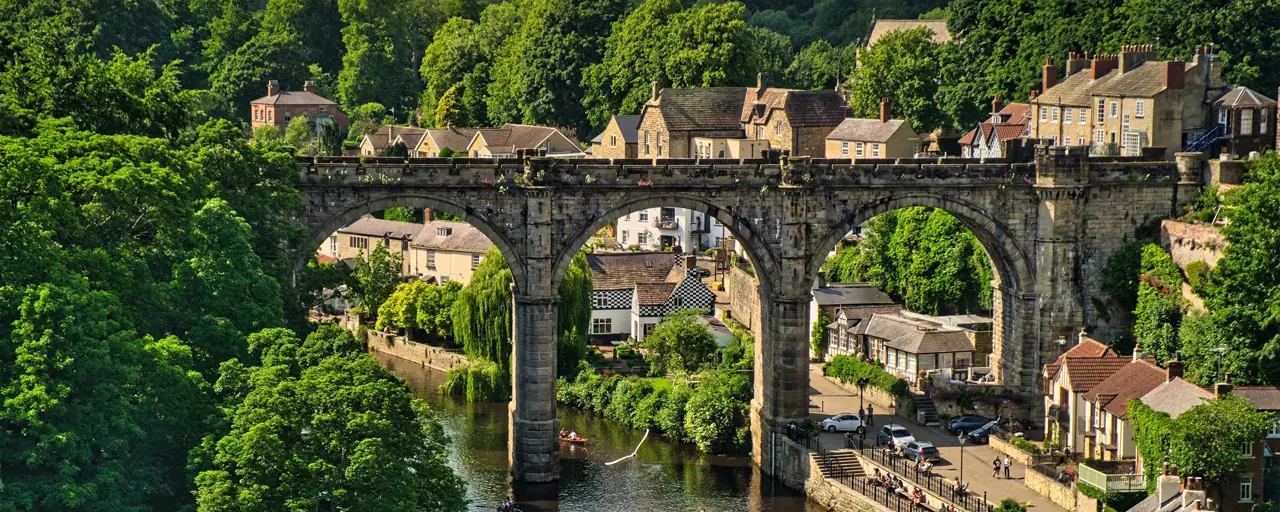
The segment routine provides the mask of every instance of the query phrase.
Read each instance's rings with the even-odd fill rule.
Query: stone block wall
[[[452,352],[441,348],[409,341],[403,337],[374,330],[368,330],[367,341],[369,350],[389,354],[413,362],[442,371],[447,371],[457,366],[467,364],[468,360],[463,354]]]
[[[757,341],[762,339],[761,307],[757,279],[736,266],[732,266],[730,271],[725,275],[724,288],[729,297],[729,303],[728,310],[733,318],[747,327]]]
[[[1176,264],[1185,271],[1188,264],[1197,261],[1203,261],[1213,268],[1220,259],[1227,244],[1225,238],[1216,226],[1192,224],[1166,219],[1161,222],[1160,231],[1160,245],[1169,253]]]
[[[994,435],[989,437],[989,446],[995,451],[1002,454],[1007,455],[1016,462],[1025,466],[1032,464],[1032,454],[1024,451],[1016,447],[1002,439]],[[1028,470],[1028,474],[1033,471]]]
[[[1069,511],[1077,511],[1077,498],[1080,494],[1073,484],[1063,484],[1028,467],[1025,472],[1024,484],[1030,489],[1047,498],[1054,503]],[[1089,509],[1089,512],[1094,512],[1094,509]]]

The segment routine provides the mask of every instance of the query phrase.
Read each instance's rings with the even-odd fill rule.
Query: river
[[[633,452],[643,433],[597,414],[560,406],[558,412],[562,427],[592,440],[588,447],[561,445],[562,479],[553,484],[510,486],[507,475],[508,411],[506,403],[472,403],[440,395],[437,390],[445,374],[390,355],[375,353],[380,361],[406,380],[411,388],[434,408],[451,442],[450,464],[466,483],[472,510],[491,511],[513,491],[522,511],[697,511],[703,507],[709,512],[745,511],[758,512],[817,512],[823,509],[799,493],[770,478],[762,476],[747,457],[709,455],[698,452],[692,445],[674,442],[652,433],[635,458],[609,467],[604,464]]]

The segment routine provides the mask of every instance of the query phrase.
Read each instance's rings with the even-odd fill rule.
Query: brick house
[[[1086,426],[1086,405],[1083,396],[1131,361],[1122,357],[1102,343],[1087,337],[1087,333],[1082,330],[1075,345],[1061,355],[1052,363],[1045,365],[1042,376],[1043,380],[1045,438],[1060,437],[1067,452],[1078,453],[1084,451]],[[1066,339],[1061,339],[1059,343],[1065,343]]]
[[[282,90],[278,80],[269,80],[267,88],[267,95],[251,101],[251,127],[255,129],[269,125],[278,127],[282,132],[294,117],[305,116],[313,132],[317,132],[323,123],[335,123],[340,133],[344,133],[348,127],[348,117],[334,101],[315,94],[315,82],[310,80],[304,81],[303,92]]]
[[[1213,103],[1213,115],[1216,123],[1223,126],[1223,139],[1221,151],[1242,157],[1254,151],[1260,152],[1274,147],[1272,138],[1276,120],[1275,113],[1277,102],[1244,86],[1237,86]]]
[[[839,159],[884,158],[912,158],[920,149],[920,138],[906,121],[891,119],[891,106],[887,97],[881,101],[881,111],[879,119],[863,119],[853,118],[845,119],[826,136],[825,157]]]
[[[596,158],[614,158],[631,159],[637,158],[637,147],[638,127],[642,116],[636,115],[614,115],[609,123],[601,133],[591,141],[591,157]]]
[[[992,103],[992,111],[988,119],[963,136],[958,141],[961,147],[961,156],[965,158],[1004,158],[1009,156],[1008,143],[1019,144],[1029,132],[1029,119],[1030,105],[1026,103],[1012,103],[1004,106],[997,97]]]

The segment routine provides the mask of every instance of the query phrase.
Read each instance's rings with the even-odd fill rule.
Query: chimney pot
[[[697,264],[697,259],[696,255],[691,254],[685,257],[685,266],[686,270],[696,268]]]
[[[1087,331],[1083,326],[1078,334],[1078,343],[1083,343],[1088,337]]]
[[[314,80],[305,80],[303,86],[303,91],[311,93],[315,93],[316,87]]]
[[[434,211],[430,208],[423,208],[423,215],[424,223],[428,223],[434,221]]]
[[[1175,379],[1183,376],[1184,369],[1181,361],[1176,358],[1166,363],[1166,371],[1167,381],[1171,381]]]
[[[1137,361],[1141,360],[1145,358],[1145,354],[1143,353],[1141,344],[1136,344],[1132,356],[1132,361]]]
[[[758,72],[757,77],[757,89],[761,89],[761,90],[765,89],[765,76],[763,72]]]

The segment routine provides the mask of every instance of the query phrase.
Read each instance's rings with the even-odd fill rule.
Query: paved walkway
[[[970,490],[980,494],[986,491],[989,502],[996,503],[1007,497],[1029,505],[1032,511],[1045,512],[1066,512],[1063,508],[1025,486],[1023,482],[1025,467],[1017,462],[1011,467],[1011,479],[992,477],[992,461],[1000,455],[988,446],[966,444],[963,450],[963,481],[970,483]],[[891,416],[877,404],[873,430],[882,426],[888,421],[900,424],[912,432],[916,439],[934,443],[941,453],[942,460],[936,464],[933,472],[949,480],[959,475],[961,467],[961,449],[957,437],[947,433],[941,426],[923,427],[895,416]],[[852,393],[826,379],[822,374],[820,365],[810,365],[810,413],[816,422],[842,412],[858,412],[859,400],[857,393]],[[843,433],[822,433],[820,439],[822,446],[828,448],[844,448]],[[868,431],[868,439],[874,439],[874,431]]]

